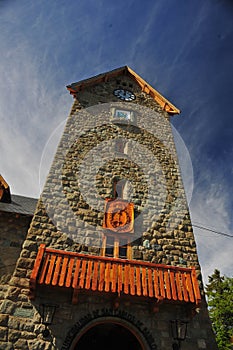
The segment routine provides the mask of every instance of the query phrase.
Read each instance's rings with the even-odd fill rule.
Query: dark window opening
[[[110,236],[111,237],[107,237],[106,240],[106,244],[105,255],[111,257],[113,257],[114,253],[114,238]]]
[[[124,189],[126,184],[126,180],[124,179],[114,179],[113,184],[113,198],[121,198],[123,199],[124,195],[123,197]]]
[[[127,257],[127,245],[125,246],[120,246],[119,249],[119,258],[124,259],[128,258]]]
[[[128,238],[121,238],[113,236],[106,236],[106,238],[103,243],[103,255],[109,257],[119,258],[124,259],[131,259],[131,249]]]
[[[119,249],[119,257],[123,259],[126,259],[127,257],[127,243],[128,243],[126,239],[121,239],[119,243],[120,244]]]

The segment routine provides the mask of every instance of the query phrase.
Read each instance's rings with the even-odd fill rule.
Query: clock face
[[[136,98],[134,94],[131,92],[127,90],[123,89],[118,89],[114,90],[114,95],[120,99],[126,101],[131,101],[135,99]]]

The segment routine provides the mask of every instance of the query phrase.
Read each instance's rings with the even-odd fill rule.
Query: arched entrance
[[[79,339],[73,349],[76,350],[94,350],[98,349],[107,350],[111,349],[112,350],[144,350],[142,346],[137,338],[130,330],[123,326],[119,324],[111,322],[106,322],[104,323],[99,323],[94,325],[85,332]]]

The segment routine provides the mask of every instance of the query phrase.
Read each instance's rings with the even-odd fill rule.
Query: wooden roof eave
[[[3,177],[0,175],[0,184],[2,184],[2,186],[6,189],[10,188],[9,187],[9,186]]]
[[[67,88],[69,90],[70,94],[76,97],[76,93],[82,90],[87,87],[103,82],[105,82],[112,78],[116,77],[123,74],[127,75],[127,74],[134,78],[134,79],[138,84],[141,87],[142,91],[146,93],[152,97],[162,108],[164,110],[169,114],[173,115],[180,114],[180,110],[176,107],[156,90],[136,73],[128,66],[125,66],[106,73],[100,74],[92,78],[87,79],[79,82],[68,85]]]
[[[180,110],[176,107],[169,101],[143,79],[129,67],[127,67],[130,74],[134,77],[136,81],[141,87],[143,92],[144,92],[150,95],[167,113],[172,114],[180,114]]]
[[[91,78],[86,79],[76,83],[72,83],[72,84],[66,86],[72,95],[82,90],[87,87],[103,82],[105,82],[112,78],[116,77],[122,74],[126,74],[127,72],[127,66],[125,66],[120,68],[119,68],[109,72],[100,74]]]
[[[8,184],[2,176],[0,174],[0,202],[9,203],[11,203],[11,197],[10,188]]]

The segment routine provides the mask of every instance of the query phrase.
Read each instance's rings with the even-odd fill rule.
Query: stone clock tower
[[[126,66],[67,86],[75,100],[38,204],[19,259],[1,307],[1,329],[8,330],[0,345],[7,349],[59,349],[63,350],[104,349],[164,350],[181,348],[185,350],[204,349],[217,349],[212,332],[205,301],[195,242],[169,119],[180,111],[132,70]]]

